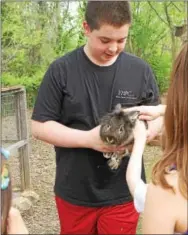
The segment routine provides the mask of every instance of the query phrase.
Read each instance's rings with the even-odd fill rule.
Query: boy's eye
[[[109,43],[109,40],[101,39],[101,42],[104,43]]]
[[[124,38],[123,40],[119,40],[118,43],[122,43],[126,40]]]
[[[109,43],[111,41],[107,39],[101,39],[101,42],[105,44]],[[125,41],[125,39],[121,39],[121,40],[116,41],[119,43],[124,43]]]

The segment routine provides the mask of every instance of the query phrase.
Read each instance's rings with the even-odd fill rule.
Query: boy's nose
[[[114,45],[108,48],[109,52],[113,53],[117,51],[117,47],[118,46]]]

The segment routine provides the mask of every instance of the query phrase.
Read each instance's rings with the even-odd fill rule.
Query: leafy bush
[[[169,84],[169,80],[171,68],[171,59],[170,55],[165,55],[161,56],[154,53],[147,61],[150,65],[151,66],[157,81],[157,83],[159,87],[160,93],[163,94],[168,88]]]
[[[40,84],[42,79],[44,75],[44,72],[42,71],[38,71],[35,75],[31,77],[24,76],[18,77],[14,77],[16,76],[9,73],[4,73],[2,76],[2,86],[14,86],[21,85],[25,87],[26,89],[27,99],[27,103],[28,107],[33,107]]]

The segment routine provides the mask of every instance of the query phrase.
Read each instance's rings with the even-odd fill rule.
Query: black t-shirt
[[[148,64],[139,58],[130,54],[123,52],[120,54],[115,63],[110,66],[99,66],[92,63],[88,58],[84,52],[83,47],[69,53],[53,62],[47,71],[41,84],[32,117],[33,120],[43,122],[53,120],[72,128],[83,130],[90,130],[99,124],[99,119],[106,113],[111,111],[117,103],[121,103],[123,107],[129,107],[139,105],[155,105],[159,103],[159,92],[152,72]],[[125,174],[129,158],[124,158],[120,168],[115,171],[110,170],[107,164],[107,159],[104,158],[102,153],[91,149],[55,147],[56,155],[56,177],[54,190],[56,195],[73,204],[94,207],[120,204],[124,202],[132,200],[125,178]],[[145,180],[144,166],[143,168],[142,175],[143,180]]]

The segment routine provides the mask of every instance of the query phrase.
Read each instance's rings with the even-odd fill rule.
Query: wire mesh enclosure
[[[13,191],[22,191],[30,189],[30,179],[29,156],[29,142],[27,120],[27,111],[26,96],[26,92],[24,87],[18,87],[1,88],[1,111],[2,131],[1,129],[2,135],[2,146],[10,151],[11,155],[10,160],[10,164],[12,179]]]

